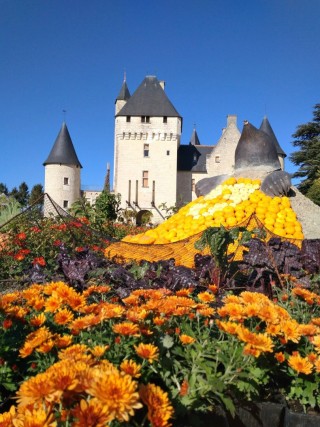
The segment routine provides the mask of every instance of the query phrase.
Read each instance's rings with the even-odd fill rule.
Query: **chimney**
[[[165,90],[165,81],[161,80],[160,82],[159,80],[159,83],[162,89]]]
[[[237,115],[227,115],[227,127],[231,125],[231,124],[235,124],[233,125],[237,126]]]

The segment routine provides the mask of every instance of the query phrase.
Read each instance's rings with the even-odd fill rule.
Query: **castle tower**
[[[287,155],[286,154],[282,149],[276,137],[267,117],[265,116],[261,124],[260,129],[262,131],[269,135],[276,147],[279,160],[280,162],[281,168],[283,171],[285,167],[284,164],[284,160]]]
[[[161,213],[158,208],[160,204],[166,202],[168,207],[176,204],[177,174],[177,150],[180,144],[182,125],[182,118],[168,98],[164,90],[164,82],[159,82],[155,76],[147,76],[131,97],[125,81],[122,86],[120,93],[116,100],[116,105],[114,151],[115,155],[114,164],[114,191],[121,194],[121,207],[134,209],[137,214],[146,210],[153,213],[153,222],[162,220]]]
[[[44,191],[60,206],[65,209],[68,209],[74,202],[80,198],[80,172],[82,167],[79,161],[72,142],[66,123],[64,121],[49,155],[45,162],[43,164],[45,167],[45,178]]]

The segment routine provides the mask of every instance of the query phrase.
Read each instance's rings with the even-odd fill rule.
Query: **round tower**
[[[43,164],[45,167],[45,179],[44,190],[58,205],[64,209],[68,209],[74,202],[80,198],[80,193],[81,183],[80,174],[82,166],[79,161],[70,136],[66,123],[64,121],[49,155],[45,162]],[[56,214],[55,210],[53,213]]]

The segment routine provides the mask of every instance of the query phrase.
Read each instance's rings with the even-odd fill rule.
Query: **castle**
[[[216,145],[204,145],[200,143],[196,130],[194,129],[188,146],[181,144],[183,119],[171,102],[165,92],[165,83],[154,76],[147,76],[131,96],[125,79],[115,102],[114,163],[113,192],[121,194],[121,208],[135,211],[138,224],[146,211],[152,213],[152,223],[161,222],[165,216],[164,208],[187,203],[196,198],[195,189],[196,183],[203,178],[224,174],[232,174],[234,169],[234,153],[240,137],[236,115],[228,115],[226,125]],[[81,196],[80,177],[81,166],[66,125],[64,122],[47,160],[44,162],[45,170],[45,190],[57,204],[67,210]],[[269,134],[276,146],[281,166],[284,170],[284,159],[286,155],[281,148],[266,116],[262,122],[260,129]],[[93,203],[99,192],[94,193],[83,191],[82,194]]]

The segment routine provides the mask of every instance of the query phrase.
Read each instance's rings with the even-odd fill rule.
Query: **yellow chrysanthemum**
[[[134,415],[135,410],[143,407],[139,400],[139,394],[137,391],[137,384],[130,375],[123,374],[116,370],[110,370],[106,375],[102,369],[101,370],[94,370],[94,375],[91,380],[91,382],[86,390],[87,393],[101,401],[108,409],[110,420],[116,419],[120,421],[128,421],[130,417]]]
[[[150,422],[153,427],[170,427],[171,425],[170,420],[173,416],[174,412],[167,393],[163,391],[160,387],[153,384],[149,384],[145,385],[141,385],[139,391],[143,403],[147,405],[148,409],[148,418]]]

